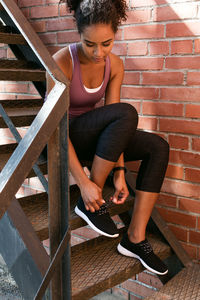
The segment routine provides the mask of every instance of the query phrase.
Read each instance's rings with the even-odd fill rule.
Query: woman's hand
[[[95,212],[95,211],[100,209],[100,208],[105,202],[102,197],[102,189],[89,179],[88,179],[87,183],[80,187],[81,193],[85,206],[86,210],[90,210],[90,212]]]
[[[111,197],[112,202],[116,204],[123,204],[128,196],[129,194],[129,192],[126,184],[124,172],[120,170],[115,172],[113,177],[113,181],[115,188],[115,192],[113,196],[114,197]]]

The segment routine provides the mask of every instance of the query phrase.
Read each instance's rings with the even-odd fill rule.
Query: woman
[[[122,20],[126,20],[126,0],[87,0],[79,1],[67,0],[68,8],[73,11],[80,37],[80,43],[73,44],[58,51],[53,57],[70,82],[69,135],[69,162],[70,170],[80,189],[81,196],[74,211],[87,222],[93,229],[102,234],[113,238],[119,235],[116,227],[106,210],[105,202],[102,197],[102,190],[106,179],[112,169],[115,192],[111,200],[116,204],[123,204],[128,195],[128,189],[125,180],[125,174],[124,161],[142,160],[137,178],[135,203],[131,222],[127,232],[123,237],[117,248],[119,253],[139,259],[147,269],[160,275],[166,274],[168,270],[164,263],[155,255],[149,243],[145,237],[146,227],[155,203],[158,197],[168,162],[168,156],[169,148],[167,142],[157,135],[137,130],[138,116],[136,110],[130,104],[120,103],[120,90],[123,79],[124,69],[122,60],[111,52],[113,46],[115,34]],[[90,178],[84,173],[80,160],[91,160],[92,164]],[[101,99],[105,95],[105,105],[98,108],[94,107]],[[48,92],[52,88],[53,84],[50,78],[48,78]]]

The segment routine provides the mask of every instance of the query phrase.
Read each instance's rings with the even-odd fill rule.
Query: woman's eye
[[[110,42],[109,44],[103,44],[104,47],[109,47],[110,46]]]
[[[93,47],[93,44],[87,44],[86,42],[86,46],[89,47]]]

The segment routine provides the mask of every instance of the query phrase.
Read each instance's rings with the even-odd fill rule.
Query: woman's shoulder
[[[54,59],[60,68],[64,73],[69,80],[71,80],[72,76],[72,61],[70,51],[68,46],[65,47],[56,52],[53,56]]]
[[[118,73],[124,72],[124,67],[122,59],[118,56],[113,53],[110,53],[109,58],[110,58],[111,70],[111,77],[115,76]]]

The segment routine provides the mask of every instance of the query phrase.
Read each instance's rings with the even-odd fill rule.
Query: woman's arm
[[[71,142],[70,138],[68,138],[68,142],[69,164],[69,168],[71,173],[80,189],[85,205],[86,209],[92,212],[99,209],[101,205],[106,202],[102,198],[102,190],[93,182],[89,179],[85,173],[77,156],[74,148]],[[72,75],[70,72],[71,66],[69,60],[66,59],[67,55],[66,48],[58,52],[53,56],[56,62],[61,69],[65,74],[70,81]],[[47,73],[47,94],[50,92],[54,85],[54,82],[51,77]],[[64,55],[64,60],[63,58]]]
[[[110,81],[107,87],[105,98],[105,105],[107,105],[120,102],[120,98],[121,86],[123,81],[124,73],[124,68],[122,60],[118,57],[113,54],[112,53],[110,57],[111,63],[111,72]],[[112,201],[116,204],[121,204],[125,201],[129,194],[127,186],[125,180],[125,174],[124,170],[118,170],[114,172],[113,179],[114,184],[115,188],[115,192],[112,198]],[[122,153],[119,158],[115,165],[115,167],[124,167],[124,158],[123,153]]]

